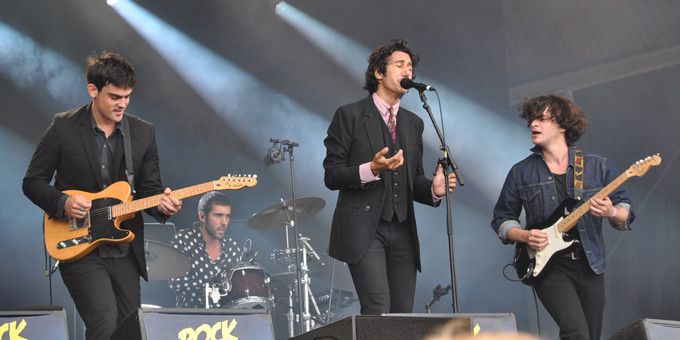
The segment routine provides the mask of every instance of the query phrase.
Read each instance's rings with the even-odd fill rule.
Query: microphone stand
[[[445,182],[446,223],[449,248],[450,276],[450,286],[452,290],[452,303],[453,313],[458,313],[458,295],[457,290],[454,251],[453,224],[451,202],[449,187],[448,171],[449,165],[455,176],[460,187],[464,185],[462,178],[457,172],[457,166],[451,155],[445,140],[445,136],[439,128],[428,104],[423,90],[419,90],[420,99],[423,103],[423,107],[428,114],[441,144],[440,149],[443,153],[443,158],[439,158],[439,164],[442,165]]]
[[[285,157],[285,153],[289,153],[289,161],[291,181],[292,207],[293,212],[290,224],[292,224],[296,242],[295,243],[296,250],[295,252],[296,272],[297,282],[296,286],[298,299],[298,308],[300,314],[299,325],[299,329],[300,333],[306,332],[311,330],[311,316],[307,302],[306,289],[304,296],[302,285],[306,283],[309,279],[307,272],[306,263],[301,265],[301,254],[306,250],[302,244],[297,241],[299,235],[296,220],[296,192],[295,177],[294,156],[293,147],[299,147],[298,143],[287,140],[277,140],[273,139],[272,142],[279,143],[284,147],[282,150]],[[286,235],[286,240],[288,243],[288,235]]]

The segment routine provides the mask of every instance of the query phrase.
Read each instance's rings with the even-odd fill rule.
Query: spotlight
[[[284,1],[277,1],[277,4],[276,2],[275,7],[274,12],[278,14],[279,14],[286,9],[285,8],[289,5]]]
[[[118,3],[118,0],[106,0],[106,2],[109,6],[113,7],[114,6]]]

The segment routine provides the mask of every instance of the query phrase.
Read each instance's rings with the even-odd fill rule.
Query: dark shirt
[[[122,144],[122,133],[120,123],[117,123],[114,130],[111,135],[107,138],[103,130],[98,127],[92,115],[90,117],[92,130],[98,145],[98,157],[101,174],[99,185],[100,189],[105,190],[111,183],[111,165],[113,161],[114,154],[117,142]],[[103,243],[97,247],[101,257],[106,258],[120,258],[130,253],[130,245],[126,243],[116,244]]]
[[[205,308],[205,284],[208,283],[214,287],[222,284],[223,280],[222,273],[228,271],[230,266],[236,263],[239,259],[241,255],[241,251],[234,240],[226,236],[222,240],[222,252],[220,256],[216,261],[212,261],[208,254],[199,228],[189,228],[180,230],[175,234],[171,243],[173,247],[190,259],[191,267],[190,271],[184,276],[170,280],[170,287],[175,292],[177,307],[192,308]],[[211,307],[221,307],[214,305],[211,300]]]

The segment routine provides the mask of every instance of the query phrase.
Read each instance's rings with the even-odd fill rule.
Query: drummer
[[[177,307],[188,308],[206,308],[205,298],[206,282],[212,286],[218,284],[220,273],[238,260],[241,255],[241,251],[234,240],[226,235],[229,225],[231,213],[231,205],[227,196],[220,192],[212,191],[201,196],[198,205],[198,216],[199,222],[195,223],[194,227],[180,230],[175,234],[171,243],[175,249],[189,257],[191,264],[191,270],[184,276],[176,278],[170,280],[170,285],[176,296]],[[214,308],[221,307],[211,299],[209,307]]]

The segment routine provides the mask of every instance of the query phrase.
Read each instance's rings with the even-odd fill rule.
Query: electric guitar
[[[517,243],[513,263],[519,278],[524,284],[531,285],[540,277],[554,255],[571,246],[574,241],[565,239],[565,233],[575,226],[580,218],[590,210],[590,201],[586,201],[570,213],[566,213],[566,209],[575,206],[577,201],[570,197],[558,207],[547,220],[529,229],[541,229],[548,234],[548,244],[543,250],[536,250],[523,243]],[[610,183],[593,196],[598,197],[603,197],[608,195],[630,178],[635,176],[642,177],[653,166],[658,166],[661,162],[661,157],[657,154],[636,162]]]
[[[119,180],[100,192],[92,193],[76,190],[67,190],[63,192],[69,195],[81,195],[92,201],[92,207],[83,219],[71,218],[67,220],[52,219],[45,213],[44,218],[44,238],[46,249],[52,258],[63,261],[73,261],[81,258],[103,243],[128,243],[135,239],[133,231],[119,228],[122,222],[134,217],[135,213],[159,205],[164,194],[159,194],[141,199],[133,200],[129,183]],[[178,199],[182,199],[205,193],[214,190],[236,190],[246,187],[254,187],[257,183],[257,175],[237,176],[228,175],[216,180],[172,191],[172,196]]]

